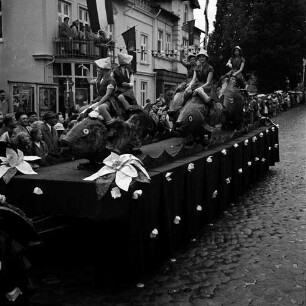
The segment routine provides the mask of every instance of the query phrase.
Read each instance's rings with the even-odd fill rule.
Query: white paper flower
[[[235,149],[236,148],[239,146],[236,142],[234,145]]]
[[[276,124],[276,128],[279,128],[279,124]]]
[[[127,191],[133,178],[138,177],[138,171],[142,172],[149,181],[150,177],[149,175],[143,166],[140,160],[131,154],[124,154],[120,156],[113,152],[107,157],[103,160],[104,166],[97,172],[90,176],[85,178],[84,180],[89,181],[93,181],[102,176],[113,173],[116,173],[115,180],[116,185],[122,190]]]
[[[136,287],[137,286],[139,288],[143,288],[144,286],[144,284],[142,283],[137,283]]]
[[[210,156],[207,158],[207,162],[210,163],[212,162],[212,156]]]
[[[274,147],[277,148],[278,148],[278,144],[275,144]]]
[[[239,168],[238,171],[239,174],[243,173],[243,172],[242,168]]]
[[[142,190],[135,190],[133,193],[132,197],[133,199],[137,199],[142,196],[142,192],[143,194]]]
[[[188,166],[188,171],[191,172],[194,168],[194,164],[193,163],[189,163]]]
[[[167,172],[165,176],[165,177],[168,182],[172,181],[171,174],[172,176],[172,172]]]
[[[247,166],[249,166],[253,165],[252,164],[251,160],[250,162],[249,160],[247,164],[249,165]]]
[[[37,173],[33,171],[32,166],[26,161],[33,161],[41,159],[39,158],[41,157],[33,156],[24,156],[23,152],[18,149],[17,148],[17,152],[12,149],[8,148],[6,148],[6,157],[0,157],[0,159],[2,162],[0,166],[0,178],[4,176],[10,168],[11,169],[15,169],[24,174],[30,174],[28,175],[36,174],[38,174]]]
[[[225,182],[226,180],[226,184],[230,184],[231,182],[231,178],[229,177],[227,178],[226,178]]]
[[[269,149],[270,152],[272,148],[269,146],[268,150]]]
[[[268,128],[265,132],[268,134],[269,132]]]
[[[5,195],[0,195],[0,203],[2,204],[6,202],[6,198]]]
[[[255,157],[255,161],[259,161],[259,158],[257,157]]]
[[[259,134],[259,137],[263,138],[262,137],[264,136],[262,132]]]
[[[255,135],[252,139],[252,142],[256,142],[257,138]]]
[[[202,211],[202,207],[203,206],[199,205],[196,207],[197,211]]]
[[[267,159],[263,158],[260,160],[264,163],[266,160]]]
[[[117,187],[113,187],[111,191],[111,196],[115,199],[119,198],[121,197],[121,193],[119,188]]]
[[[173,222],[175,223],[173,224],[179,224],[181,220],[180,216],[177,216],[175,217]]]
[[[275,127],[273,127],[271,128],[273,132],[275,131]]]
[[[154,228],[150,234],[150,238],[152,238],[153,239],[154,237],[155,239],[158,234],[158,231],[155,227],[155,230]]]
[[[213,199],[217,197],[218,193],[218,192],[219,191],[215,190],[212,195],[212,197]]]
[[[35,187],[33,191],[33,193],[38,195],[42,195],[43,193],[42,189],[38,187]]]
[[[220,152],[224,155],[227,155],[227,151],[228,150],[224,149]]]
[[[247,146],[249,141],[248,140],[247,138],[244,142],[244,145]]]

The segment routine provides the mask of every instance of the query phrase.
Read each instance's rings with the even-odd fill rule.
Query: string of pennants
[[[185,55],[189,54],[187,53],[192,53],[196,54],[200,49],[200,47],[196,46],[186,46],[172,50],[156,50],[142,49],[130,50],[132,49],[127,50],[126,47],[116,47],[117,51],[118,49],[120,53],[121,52],[125,50],[129,52],[130,53],[132,52],[136,54],[142,54],[140,53],[147,54],[152,54],[150,55],[155,56],[160,57],[158,56],[165,57],[176,57],[180,55],[182,53]]]

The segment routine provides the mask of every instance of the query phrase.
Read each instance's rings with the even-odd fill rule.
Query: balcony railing
[[[92,40],[81,40],[61,38],[55,38],[54,41],[55,57],[62,58],[75,58],[94,59],[103,58],[108,56],[113,46],[97,43]]]

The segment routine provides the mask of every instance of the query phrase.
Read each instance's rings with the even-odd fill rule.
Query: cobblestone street
[[[63,305],[67,306],[130,305],[148,306],[159,305],[194,306],[261,305],[266,306],[305,305],[306,237],[306,208],[305,185],[306,159],[306,106],[302,105],[281,114],[273,120],[280,125],[280,161],[256,184],[233,204],[228,209],[216,222],[205,227],[197,238],[191,241],[188,246],[176,253],[175,257],[166,261],[157,273],[147,275],[135,282],[127,284],[110,285],[94,289],[89,279],[67,272],[60,275],[51,275],[56,281],[40,288],[32,300],[33,305]]]

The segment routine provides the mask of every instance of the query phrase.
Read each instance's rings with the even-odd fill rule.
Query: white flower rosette
[[[23,152],[18,149],[17,148],[17,152],[14,150],[10,148],[6,148],[6,157],[0,157],[1,162],[0,169],[0,178],[3,178],[4,182],[8,183],[11,179],[18,171],[24,174],[30,175],[37,174],[37,173],[33,171],[32,166],[27,162],[30,161],[35,161],[40,159],[40,157],[36,156],[24,156]]]
[[[115,181],[116,186],[124,191],[128,191],[131,183],[134,181],[149,183],[150,181],[150,177],[140,160],[131,154],[125,154],[119,155],[113,152],[107,157],[103,161],[104,165],[101,169],[92,175],[83,179],[83,180],[88,181],[96,181],[97,185],[97,191],[99,200],[105,195],[113,181]]]

